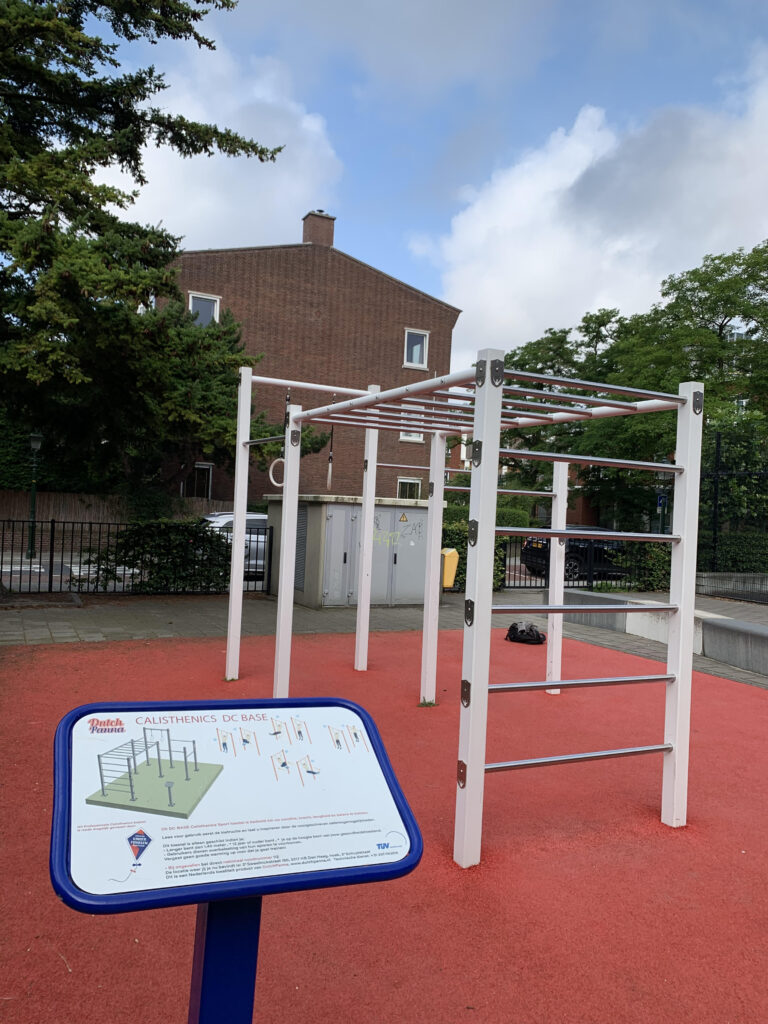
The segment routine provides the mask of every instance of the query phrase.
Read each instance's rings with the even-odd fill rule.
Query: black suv
[[[614,560],[616,555],[623,550],[623,542],[607,539],[596,538],[574,537],[566,539],[564,579],[574,581],[584,576],[604,577],[618,577],[626,575],[626,570],[615,564]],[[544,538],[531,536],[525,539],[522,546],[520,558],[521,563],[531,575],[543,577],[548,575],[549,567],[549,538]],[[573,526],[565,528],[577,530],[589,529],[599,535],[600,528]]]

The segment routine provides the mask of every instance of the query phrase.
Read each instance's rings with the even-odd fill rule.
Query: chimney
[[[335,218],[322,210],[314,210],[305,215],[303,219],[303,243],[329,246],[333,246],[334,236],[334,224]]]

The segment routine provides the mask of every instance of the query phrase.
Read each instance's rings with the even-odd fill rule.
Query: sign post
[[[386,880],[404,875],[417,867],[423,849],[420,832],[396,779],[373,720],[361,706],[338,699],[91,704],[73,710],[59,723],[55,743],[51,878],[56,893],[72,908],[88,913],[113,913],[195,903],[198,909],[188,1024],[214,1024],[226,1004],[229,1024],[249,1024],[252,1018],[262,896],[266,894]]]

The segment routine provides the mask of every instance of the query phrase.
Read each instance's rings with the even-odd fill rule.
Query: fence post
[[[49,545],[48,589],[51,593],[53,589],[54,548],[55,534],[55,519],[52,518],[50,522]],[[59,590],[61,592],[61,579],[60,577]]]

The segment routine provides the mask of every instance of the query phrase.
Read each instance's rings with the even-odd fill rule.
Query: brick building
[[[315,210],[303,218],[303,243],[248,248],[190,251],[181,255],[179,285],[188,303],[204,324],[228,308],[242,325],[242,339],[247,353],[264,356],[253,371],[259,375],[362,389],[374,384],[389,389],[449,372],[452,331],[460,311],[336,249],[333,245],[335,217]],[[333,479],[327,488],[328,448],[302,459],[300,487],[303,493],[357,495],[362,491],[363,430],[335,427],[333,441]],[[379,461],[429,467],[428,435],[380,431]],[[208,463],[198,463],[184,485],[187,496],[231,499],[233,490],[232,477]],[[379,469],[377,494],[384,497],[426,497],[427,471]],[[254,388],[254,412],[266,411],[269,422],[282,422],[285,408],[285,388]],[[308,408],[332,402],[332,396],[294,389],[290,401]],[[275,489],[266,475],[252,468],[249,494],[252,501]]]

